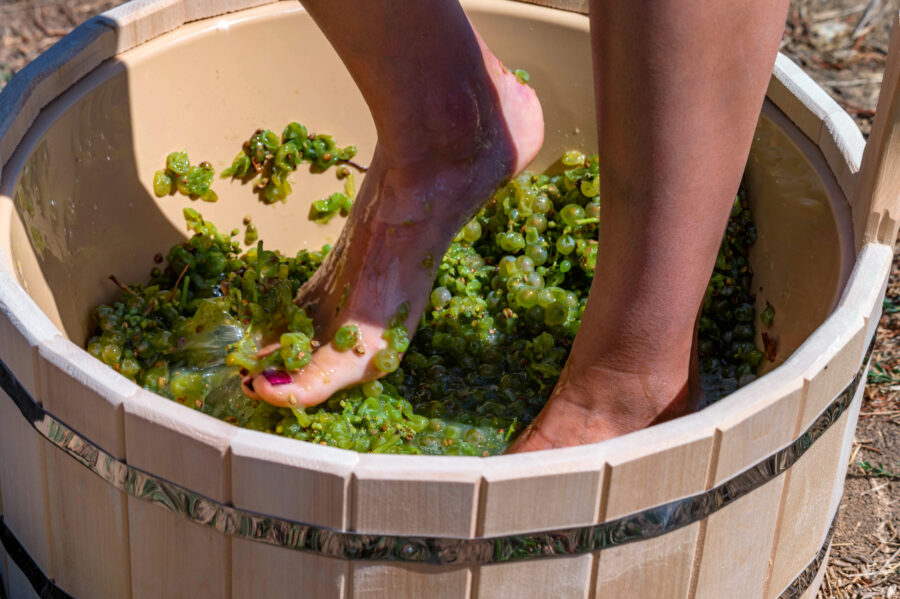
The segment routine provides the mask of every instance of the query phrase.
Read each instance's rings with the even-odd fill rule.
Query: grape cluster
[[[748,259],[749,249],[756,241],[757,233],[749,208],[745,190],[741,189],[733,204],[729,221],[716,260],[713,274],[709,282],[703,302],[699,326],[699,342],[698,346],[702,371],[722,379],[734,379],[740,384],[745,384],[753,380],[757,369],[766,355],[753,343],[756,332],[755,298],[751,290],[752,270]],[[775,314],[770,305],[760,315],[760,321],[770,327]]]
[[[207,202],[216,202],[218,198],[217,194],[210,188],[214,175],[214,170],[210,163],[205,161],[197,165],[191,165],[187,152],[179,151],[168,154],[166,161],[166,168],[155,172],[153,183],[155,196],[161,197],[172,194],[176,191],[193,199],[199,198]]]
[[[258,129],[244,145],[229,167],[223,170],[221,176],[250,180],[258,175],[262,178],[256,187],[265,203],[270,204],[284,200],[293,191],[287,177],[300,165],[304,163],[310,164],[314,172],[323,172],[333,165],[350,161],[356,154],[356,146],[338,147],[331,136],[326,134],[311,134],[304,125],[293,122],[285,127],[280,138],[273,131],[266,129]],[[337,207],[342,208],[344,203]]]
[[[91,354],[145,388],[239,426],[358,451],[482,456],[501,453],[514,435],[535,418],[555,386],[581,321],[595,267],[600,214],[598,160],[573,151],[562,156],[563,172],[553,175],[524,173],[499,189],[476,216],[463,226],[440,263],[426,312],[413,338],[404,325],[409,305],[400,305],[382,335],[388,346],[372,358],[385,377],[340,391],[317,407],[278,408],[246,397],[240,389],[243,375],[258,373],[277,378],[308,365],[317,344],[312,321],[293,301],[297,291],[321,264],[330,247],[289,257],[264,249],[262,241],[242,254],[234,231],[225,236],[190,207],[184,211],[193,238],[170,249],[165,269],[154,268],[147,285],[123,286],[120,301],[94,309],[97,331],[87,345]],[[705,371],[747,382],[764,357],[752,343],[755,319],[747,255],[756,235],[743,191],[736,200],[703,305],[699,345]],[[350,323],[337,331],[331,341],[338,351],[356,350],[360,339],[359,327]],[[277,338],[277,349],[262,357],[257,351]],[[775,314],[769,308],[759,316],[768,326]],[[434,258],[425,256],[422,263],[430,267]]]

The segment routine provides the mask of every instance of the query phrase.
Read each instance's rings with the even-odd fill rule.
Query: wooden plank
[[[9,578],[8,582],[9,590],[8,598],[12,599],[40,599],[39,595],[33,588],[25,576],[15,563],[7,555],[6,560],[6,566]]]
[[[38,349],[38,371],[41,387],[41,395],[45,409],[68,426],[118,459],[125,459],[124,405],[138,390],[137,386],[68,340],[58,336],[41,343]]]
[[[762,596],[774,538],[777,515],[784,484],[783,475],[708,517],[694,596],[699,599],[719,599],[725,597],[736,599],[753,599]]]
[[[855,228],[858,245],[872,241],[894,246],[900,221],[900,12],[894,10],[891,38],[874,123],[864,152],[860,174],[859,192],[853,203]]]
[[[402,534],[430,536],[456,536],[469,537],[474,535],[477,518],[479,490],[483,460],[472,457],[379,455],[365,454],[360,456],[353,478],[351,527],[356,531],[366,533]]]
[[[798,434],[810,426],[819,415],[850,382],[860,367],[863,351],[863,341],[865,333],[865,321],[855,308],[844,306],[837,309],[813,334],[798,351],[809,357],[814,355],[814,359],[804,373],[804,378],[806,387],[803,412],[797,430]]]
[[[185,13],[184,18],[185,23],[213,17],[275,2],[279,0],[187,0],[184,4],[184,9]]]
[[[587,599],[591,594],[591,574],[593,555],[587,555],[485,565],[480,567],[476,573],[473,596],[479,599],[520,599],[526,597],[552,597],[556,599]]]
[[[126,495],[87,469],[61,450],[47,444],[47,463],[49,498],[49,524],[53,532],[52,561],[56,583],[75,597],[82,597],[118,599],[131,597],[129,533]]]
[[[842,112],[840,106],[798,66],[783,54],[779,53],[776,58],[772,76],[767,89],[767,97],[775,103],[803,132],[811,140],[817,143],[821,136],[824,122],[830,114]]]
[[[234,538],[232,542],[232,598],[237,599],[279,599],[301,595],[321,599],[341,599],[346,596],[350,562]]]
[[[781,476],[709,517],[702,531],[703,537],[695,557],[694,596],[706,598],[729,597],[760,597],[763,592],[769,557],[772,551],[784,480]],[[713,479],[714,486],[720,484],[757,463],[793,440],[803,401],[802,369],[793,361],[742,389],[708,409],[709,415],[718,422],[719,447]]]
[[[47,446],[49,515],[55,541],[51,549],[55,578],[58,584],[77,597],[129,597],[131,593],[129,539],[126,496],[85,468],[59,449]],[[50,413],[118,459],[125,459],[123,402],[137,391],[136,386],[61,336],[40,343],[38,350],[38,373],[44,406]]]
[[[47,522],[48,499],[45,446],[40,436],[31,426],[5,392],[0,392],[0,486],[3,490],[3,513],[6,524],[27,549],[44,572],[52,576],[52,562],[50,552],[52,544],[52,532]],[[0,358],[33,397],[39,398],[39,385],[36,373],[36,346],[59,333],[10,275],[0,271]]]
[[[609,441],[620,446],[607,457],[609,474],[601,499],[600,521],[607,521],[657,505],[701,492],[709,486],[716,459],[715,424],[704,411]],[[693,562],[703,523],[698,522],[659,537],[600,551],[598,560],[595,592],[597,596],[670,597],[674,598],[687,597],[690,589]]]
[[[521,454],[488,458],[484,460],[482,495],[478,529],[478,536],[486,536],[591,525],[597,521],[601,485],[605,464],[602,453],[594,446],[568,448],[533,454]]]
[[[46,105],[106,59],[115,55],[115,34],[99,17],[84,22],[25,67],[5,86],[0,96],[0,166],[5,164],[40,112]]]
[[[0,358],[34,398],[40,401],[36,373],[37,345],[59,334],[57,329],[11,276],[4,272],[0,272]]]
[[[875,243],[868,243],[863,246],[858,255],[857,260],[839,303],[839,307],[846,307],[857,312],[864,317],[866,323],[862,351],[865,352],[874,336],[881,316],[883,302],[893,259],[893,251],[891,246]]]
[[[144,390],[139,390],[133,401],[125,404],[125,426],[126,454],[131,465],[178,484],[220,502],[231,502],[230,487],[229,443],[237,428]],[[149,502],[129,497],[129,523],[132,552],[132,592],[135,597],[189,596],[228,597],[230,592],[230,538],[212,529],[200,526]]]
[[[114,29],[116,36],[115,55],[120,54],[181,26],[185,21],[185,4],[183,0],[133,0],[105,12],[98,17],[99,21]]]
[[[132,597],[136,599],[220,599],[230,597],[230,539],[212,529],[195,524],[182,516],[147,502],[128,496],[128,512],[132,568]]]
[[[767,586],[764,597],[775,599],[809,563],[820,549],[831,521],[829,510],[848,417],[846,411],[786,474],[782,513],[776,535],[775,545],[767,577]]]
[[[282,518],[337,529],[347,529],[349,525],[349,499],[351,474],[360,457],[358,453],[289,439],[251,430],[238,430],[231,442],[231,473],[232,499],[236,507]]]
[[[680,599],[688,596],[692,560],[700,526],[700,522],[657,537],[600,551],[597,557],[595,597],[650,598]]]
[[[851,117],[844,111],[830,113],[824,120],[820,136],[817,142],[822,153],[833,173],[846,198],[852,203],[856,197],[859,170],[865,145],[865,141],[858,127]]]
[[[571,12],[575,12],[586,15],[589,13],[589,0],[518,0],[518,1]]]
[[[841,452],[836,465],[837,469],[830,503],[828,509],[829,517],[833,518],[837,514],[844,491],[844,486],[857,425],[863,397],[866,386],[865,376],[860,382],[854,394],[853,401],[846,413],[847,421],[844,427],[844,435],[841,447]]]
[[[51,548],[53,544],[52,529],[48,523],[48,502],[45,444],[40,436],[24,418],[7,394],[0,390],[0,480],[3,490],[3,515],[6,524],[44,572],[52,576]],[[19,588],[11,584],[13,589]]]
[[[355,599],[423,599],[469,599],[472,579],[472,573],[469,568],[461,567],[452,568],[426,565],[370,562],[351,562],[351,583],[349,596]]]
[[[830,543],[828,548],[826,551],[824,558],[814,579],[806,591],[802,594],[800,599],[815,599],[817,596],[822,584],[828,564],[832,546]]]
[[[609,480],[601,499],[600,521],[610,520],[705,490],[711,466],[715,424],[703,411],[612,440],[608,443],[617,447],[608,456]]]

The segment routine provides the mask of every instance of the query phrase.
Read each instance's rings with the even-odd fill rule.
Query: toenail
[[[274,386],[282,385],[291,383],[292,379],[290,375],[283,371],[271,370],[263,371],[263,375],[270,384]]]

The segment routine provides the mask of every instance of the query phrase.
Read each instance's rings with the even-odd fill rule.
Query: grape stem
[[[109,279],[118,287],[123,291],[137,298],[137,294],[126,285],[122,284],[115,275],[109,275]]]
[[[368,167],[355,162],[355,161],[349,159],[345,160],[338,160],[337,162],[341,163],[346,164],[355,168],[360,172],[364,173],[368,171]]]
[[[179,276],[176,281],[171,292],[173,300],[176,296],[176,292],[179,284],[182,279],[187,271],[189,266],[187,263]]]
[[[589,217],[587,218],[579,219],[574,222],[578,226],[586,224],[592,224],[599,223],[599,217]]]

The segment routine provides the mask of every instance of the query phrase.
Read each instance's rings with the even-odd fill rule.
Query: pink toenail
[[[291,376],[287,373],[283,371],[268,370],[263,372],[263,375],[270,384],[276,386],[288,384],[292,382]]]

